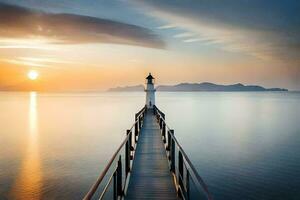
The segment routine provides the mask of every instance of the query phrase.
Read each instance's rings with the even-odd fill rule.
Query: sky
[[[248,85],[259,85],[267,87],[275,87],[286,88],[290,90],[300,90],[300,1],[296,0],[177,0],[24,0],[0,0],[0,90],[76,91],[105,90],[111,87],[143,84],[148,73],[152,73],[156,79],[156,84],[177,84],[183,82],[197,83],[204,82],[211,82],[221,84],[242,83]],[[30,70],[35,70],[39,75],[36,80],[31,80],[26,76]]]

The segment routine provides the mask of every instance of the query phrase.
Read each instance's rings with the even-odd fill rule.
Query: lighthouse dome
[[[150,72],[149,75],[146,77],[148,85],[149,84],[153,84],[153,81],[152,81],[154,78],[151,74]]]

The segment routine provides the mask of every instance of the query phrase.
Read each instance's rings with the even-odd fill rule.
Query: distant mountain
[[[112,92],[131,92],[140,91],[144,91],[144,86],[142,85],[136,85],[134,86],[129,86],[119,87],[111,88],[107,91]]]
[[[240,83],[231,85],[220,85],[212,83],[206,82],[202,82],[204,83],[182,83],[175,85],[160,85],[156,87],[157,91],[167,92],[172,91],[180,92],[191,91],[288,91],[287,89],[277,88],[265,88],[261,86],[253,85],[244,85]],[[108,90],[110,91],[141,91],[145,90],[143,85],[138,85],[136,86],[131,86],[112,88]]]
[[[183,83],[176,85],[170,86],[166,86],[162,85],[157,87],[158,92],[159,91],[288,91],[287,89],[277,88],[271,88],[267,89],[263,87],[255,85],[244,85],[240,83],[231,85],[220,85],[212,83],[206,82],[202,82],[204,83]]]

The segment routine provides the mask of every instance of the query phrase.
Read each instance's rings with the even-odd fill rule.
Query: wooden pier
[[[153,109],[149,109],[146,113],[142,129],[141,130],[133,164],[129,185],[125,199],[131,200],[146,199],[156,199],[169,200],[178,199],[174,181],[171,173],[169,167],[169,165],[159,125],[153,111]]]
[[[205,183],[196,170],[176,138],[173,130],[168,127],[165,120],[165,114],[156,107],[155,102],[155,95],[154,78],[150,72],[146,79],[147,81],[145,90],[146,94],[146,100],[145,105],[139,112],[135,114],[135,121],[131,128],[126,131],[126,137],[114,154],[105,168],[97,180],[85,196],[83,200],[100,199],[129,200],[158,199],[163,200],[184,199],[204,199],[213,200]]]
[[[114,154],[109,162],[95,183],[90,189],[83,200],[98,199],[123,199],[127,200],[136,199],[203,199],[213,200],[205,183],[196,170],[176,138],[173,130],[168,127],[165,120],[165,114],[154,105],[152,109],[146,106],[135,115],[135,121],[132,127],[126,131],[126,137]]]

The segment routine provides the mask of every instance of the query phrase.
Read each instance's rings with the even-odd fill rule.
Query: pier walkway
[[[149,109],[146,113],[143,126],[141,130],[133,164],[131,176],[129,181],[129,185],[125,199],[163,199],[161,200],[170,199],[178,199],[176,191],[175,186],[169,167],[166,153],[159,125],[152,109]]]
[[[109,162],[83,199],[85,200],[98,199],[129,200],[142,199],[159,199],[163,200],[188,199],[199,199],[213,200],[205,183],[196,170],[176,138],[173,130],[168,127],[165,120],[165,114],[158,109],[155,105],[151,109],[146,106],[135,115],[135,121],[131,128],[126,131],[126,137],[112,156]]]

